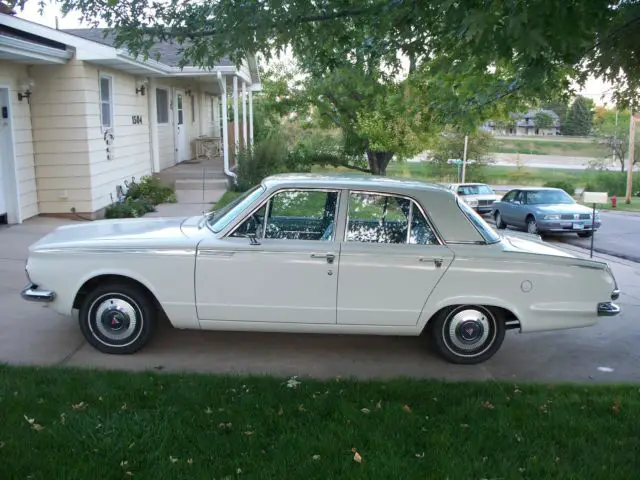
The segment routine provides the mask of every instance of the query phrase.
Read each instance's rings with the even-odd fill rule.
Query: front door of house
[[[176,162],[181,162],[189,159],[188,137],[187,126],[185,115],[184,102],[185,93],[181,90],[176,90],[176,107],[175,111],[176,117],[175,123],[176,129]]]
[[[8,97],[6,89],[0,89],[0,224],[7,223],[7,214],[8,210],[6,181],[8,177],[6,170],[8,171],[10,146],[10,130]]]

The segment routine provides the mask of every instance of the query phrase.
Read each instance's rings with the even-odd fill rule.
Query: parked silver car
[[[497,228],[503,229],[509,226],[524,228],[531,234],[558,233],[574,232],[580,237],[589,237],[600,227],[601,223],[599,213],[596,209],[595,219],[592,219],[593,212],[591,208],[579,204],[562,189],[541,187],[532,187],[511,190],[499,201],[494,203],[491,212],[491,217],[495,220]]]

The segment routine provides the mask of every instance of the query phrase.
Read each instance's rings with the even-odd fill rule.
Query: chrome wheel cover
[[[490,313],[474,307],[469,307],[454,311],[447,319],[444,324],[444,337],[447,348],[453,353],[460,356],[471,357],[477,356],[482,354],[488,350],[494,342],[496,337],[496,328],[495,319]]]
[[[537,234],[538,232],[537,224],[536,224],[535,220],[531,220],[527,223],[527,227],[528,233],[533,234]]]
[[[94,301],[89,309],[88,316],[89,328],[94,338],[108,346],[114,346],[125,347],[136,341],[142,331],[142,313],[136,302],[126,295],[113,293],[102,295]]]

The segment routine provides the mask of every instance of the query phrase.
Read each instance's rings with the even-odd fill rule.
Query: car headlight
[[[561,218],[561,216],[557,214],[553,214],[549,215],[545,215],[544,218],[546,220],[560,220]]]
[[[475,199],[465,199],[465,202],[471,207],[477,207],[478,205],[478,201]]]

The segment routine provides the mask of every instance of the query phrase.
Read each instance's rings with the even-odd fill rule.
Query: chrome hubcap
[[[135,308],[133,304],[125,300],[121,299],[110,298],[97,304],[95,311],[96,326],[100,334],[106,338],[112,340],[122,340],[132,335],[138,324],[138,316]]]
[[[458,312],[450,319],[448,326],[448,338],[452,346],[456,349],[462,352],[470,352],[477,349],[487,342],[491,333],[491,328],[490,321],[484,313],[475,309],[466,309]]]
[[[528,232],[531,234],[536,234],[537,232],[537,226],[535,222],[536,221],[529,221],[528,226]]]

